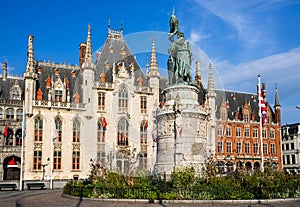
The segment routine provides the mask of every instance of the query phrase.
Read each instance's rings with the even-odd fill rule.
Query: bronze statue
[[[169,48],[168,51],[170,55],[168,59],[168,71],[169,85],[172,85],[180,83],[191,83],[192,81],[190,70],[192,59],[192,54],[189,42],[188,40],[184,38],[184,33],[179,31],[178,28],[179,28],[179,24],[173,10],[169,23],[170,23],[170,30],[169,39],[172,43]],[[177,38],[178,39],[174,40],[174,35],[177,34]]]

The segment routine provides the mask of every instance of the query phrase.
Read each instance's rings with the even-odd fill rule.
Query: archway
[[[246,162],[245,166],[247,171],[253,170],[252,169],[252,163],[248,161],[249,162]]]
[[[14,156],[15,155],[11,156],[10,156],[4,159],[3,166],[4,172],[3,176],[3,180],[19,180],[20,178],[20,169],[21,161],[20,157]]]
[[[255,162],[254,165],[254,170],[259,170],[260,168],[260,163],[259,162]]]

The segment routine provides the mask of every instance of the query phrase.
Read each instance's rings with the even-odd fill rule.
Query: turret
[[[5,81],[6,81],[7,75],[7,62],[3,62],[2,65],[2,80]]]
[[[195,80],[196,84],[200,87],[201,83],[201,76],[200,65],[200,61],[196,61],[196,73]]]
[[[33,100],[35,100],[36,88],[36,81],[37,75],[35,72],[34,52],[33,42],[34,38],[34,36],[32,35],[28,35],[28,44],[27,59],[26,72],[24,73],[25,87],[25,92],[24,90],[25,96],[24,95],[25,101],[25,109],[26,113],[28,116],[32,116],[33,114],[32,110]]]
[[[216,120],[215,115],[216,117],[216,112],[215,108],[216,104],[216,95],[214,87],[213,75],[212,70],[212,65],[210,62],[209,67],[208,81],[207,94],[207,105],[210,111],[210,127],[208,132],[209,134],[207,142],[208,152],[210,154],[215,154],[215,145],[216,131],[215,133]]]
[[[275,115],[276,123],[281,124],[281,106],[279,102],[279,99],[277,87],[276,85],[275,99],[275,103],[274,105],[275,111]]]
[[[84,61],[82,65],[83,75],[83,101],[86,105],[86,112],[85,116],[90,117],[94,116],[93,115],[92,111],[93,105],[93,100],[92,102],[93,95],[92,91],[93,89],[94,77],[95,69],[96,67],[94,62],[93,61],[92,47],[91,32],[91,28],[89,23],[88,25],[88,31],[86,45],[85,56]]]

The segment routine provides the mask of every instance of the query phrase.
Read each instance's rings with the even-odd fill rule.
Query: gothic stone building
[[[154,38],[152,42],[150,63],[144,74],[123,38],[123,30],[113,30],[109,27],[106,41],[100,52],[97,53],[95,62],[92,52],[91,29],[88,25],[87,41],[80,44],[79,53],[79,66],[36,60],[34,56],[34,36],[28,35],[27,65],[23,77],[18,77],[7,75],[7,64],[3,62],[0,83],[0,123],[2,127],[0,138],[0,175],[0,180],[16,180],[20,178],[21,159],[23,158],[23,180],[40,180],[52,178],[56,180],[78,178],[87,178],[90,172],[90,162],[96,162],[101,166],[124,173],[133,173],[137,170],[146,170],[152,173],[157,162],[158,144],[153,136],[157,123],[155,119],[158,111],[168,111],[171,105],[164,105],[165,98],[161,92],[167,87],[165,78],[161,78],[158,70]],[[197,106],[207,117],[195,134],[205,141],[206,148],[202,150],[202,156],[205,152],[207,157],[214,154],[221,165],[233,162],[234,169],[238,165],[244,165],[249,169],[259,165],[259,154],[256,150],[258,124],[257,95],[224,91],[220,92],[214,89],[212,70],[209,66],[209,77],[207,90],[202,87],[199,61],[196,65],[195,83],[201,90],[199,96],[203,97]],[[264,141],[264,151],[267,157],[276,162],[281,169],[279,136],[280,116],[280,107],[279,102],[275,106],[275,114],[268,105],[268,122],[263,131]],[[23,111],[25,112],[26,129],[22,143],[22,127]],[[183,130],[183,135],[191,137],[187,125]],[[170,126],[169,141],[174,132]],[[198,158],[189,154],[189,160]],[[188,163],[178,158],[176,162]],[[23,157],[21,154],[22,144],[24,148]],[[189,111],[188,104],[184,110]]]

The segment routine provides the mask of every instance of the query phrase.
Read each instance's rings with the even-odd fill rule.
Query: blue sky
[[[256,93],[257,75],[261,73],[261,82],[267,82],[267,98],[270,104],[274,105],[275,84],[277,84],[282,112],[282,124],[300,122],[300,111],[295,106],[300,104],[300,0],[253,0],[249,1],[229,0],[188,0],[184,1],[166,0],[139,1],[135,0],[127,1],[81,1],[77,0],[69,1],[60,0],[44,1],[31,0],[23,1],[10,1],[2,0],[1,4],[0,21],[1,25],[0,36],[1,40],[0,55],[0,62],[7,61],[10,74],[23,74],[26,66],[27,38],[28,34],[34,35],[35,58],[39,60],[50,60],[56,62],[66,62],[72,64],[78,64],[78,51],[79,43],[86,41],[87,23],[91,23],[92,31],[93,50],[98,50],[103,44],[107,34],[107,23],[110,16],[112,28],[119,29],[121,20],[123,21],[124,34],[128,41],[129,46],[138,57],[151,50],[151,42],[146,41],[144,51],[139,50],[136,46],[137,39],[150,38],[154,32],[159,53],[166,56],[168,40],[161,40],[169,30],[168,22],[173,6],[180,23],[180,29],[191,42],[193,46],[194,60],[200,59],[203,63],[201,68],[203,75],[203,81],[206,86],[207,62],[214,64],[215,79],[221,83],[216,86],[228,90]],[[166,68],[165,61],[159,62],[161,69]],[[144,67],[143,61],[139,61],[140,65]]]

